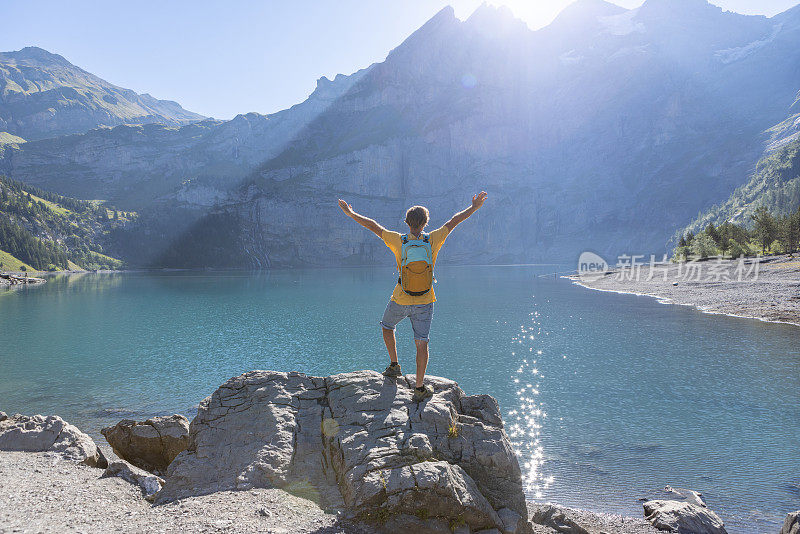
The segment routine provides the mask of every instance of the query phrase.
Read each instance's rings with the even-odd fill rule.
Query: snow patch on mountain
[[[782,23],[775,25],[770,36],[764,39],[755,41],[744,46],[715,51],[715,55],[722,63],[727,64],[743,59],[775,40],[783,27]]]

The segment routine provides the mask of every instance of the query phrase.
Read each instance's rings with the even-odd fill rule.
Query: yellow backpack
[[[429,234],[423,233],[421,239],[410,240],[407,234],[402,235],[402,240],[399,283],[404,292],[413,296],[423,295],[431,290],[433,282],[433,267],[432,248],[430,243]]]

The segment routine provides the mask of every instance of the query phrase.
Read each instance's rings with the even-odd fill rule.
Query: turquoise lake
[[[526,472],[530,499],[641,517],[641,497],[667,497],[665,485],[700,491],[732,532],[778,532],[786,513],[800,508],[800,328],[702,313],[685,307],[662,305],[650,298],[589,291],[546,273],[566,270],[555,266],[438,267],[437,298],[431,336],[429,373],[455,379],[468,394],[487,393],[497,398]],[[330,270],[291,270],[262,273],[135,273],[56,276],[42,287],[0,290],[0,411],[60,415],[100,440],[99,428],[121,420],[176,412],[192,417],[197,404],[226,379],[252,369],[296,370],[319,376],[364,368],[382,370],[387,360],[378,324],[396,275],[390,267]],[[406,320],[398,327],[398,348],[405,373],[414,372],[414,351],[410,324]]]

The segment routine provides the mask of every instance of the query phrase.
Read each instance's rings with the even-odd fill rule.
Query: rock
[[[1,411],[0,412],[0,422],[4,421],[9,418],[8,417],[6,413]]]
[[[148,500],[152,500],[153,496],[163,487],[164,480],[124,461],[117,461],[109,464],[102,477],[119,477],[128,482],[140,487],[144,495]]]
[[[589,531],[577,522],[574,518],[570,517],[569,511],[550,504],[537,505],[535,510],[531,517],[531,521],[536,524],[543,525],[562,533],[575,534],[589,534]]]
[[[0,418],[0,450],[17,451],[42,452],[49,451],[57,453],[64,458],[95,467],[106,468],[108,463],[102,452],[96,445],[92,438],[59,417],[51,415],[46,417],[41,415],[28,416],[16,414],[10,417]]]
[[[142,422],[125,419],[113,426],[102,429],[102,433],[117,455],[134,465],[152,473],[163,473],[178,454],[187,448],[189,441],[189,420],[182,415],[177,414],[167,417],[155,417]]]
[[[463,526],[474,531],[493,528],[522,534],[530,531],[518,462],[504,429],[497,404],[491,397],[467,397],[454,381],[433,377],[428,378],[435,395],[424,403],[412,403],[413,385],[410,378],[388,379],[371,370],[324,377],[256,370],[228,381],[202,403],[190,427],[189,447],[170,464],[163,489],[156,498],[159,503],[203,492],[260,487],[278,487],[313,500],[328,508],[346,508],[350,515],[374,524],[385,532],[444,533]],[[457,437],[448,429],[458,427]]]
[[[503,526],[503,533],[515,534],[520,532],[524,532],[526,521],[524,518],[517,513],[507,508],[501,508],[497,513]]]
[[[692,503],[672,500],[652,500],[643,503],[646,519],[658,529],[690,534],[726,534],[723,521],[713,511]]]
[[[664,491],[677,495],[687,502],[703,507],[707,507],[705,502],[701,493],[688,489],[678,488],[674,488],[668,485],[664,489]]]
[[[800,534],[800,510],[787,514],[784,524],[779,534]]]

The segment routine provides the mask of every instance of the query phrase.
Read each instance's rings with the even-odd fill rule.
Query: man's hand
[[[486,191],[482,191],[473,197],[471,206],[460,212],[455,214],[450,220],[445,223],[445,225],[450,232],[459,224],[468,218],[482,206],[487,197]]]
[[[369,218],[363,216],[355,212],[350,204],[348,204],[345,200],[339,199],[338,202],[339,206],[345,214],[353,219],[358,223],[374,233],[379,237],[382,237],[384,229],[375,221]]]
[[[482,206],[484,202],[487,197],[487,193],[484,191],[482,191],[478,194],[472,197],[472,206],[474,210],[478,210]]]
[[[345,200],[339,199],[338,202],[339,206],[346,215],[352,217],[353,213],[354,213],[351,205],[346,202]]]

